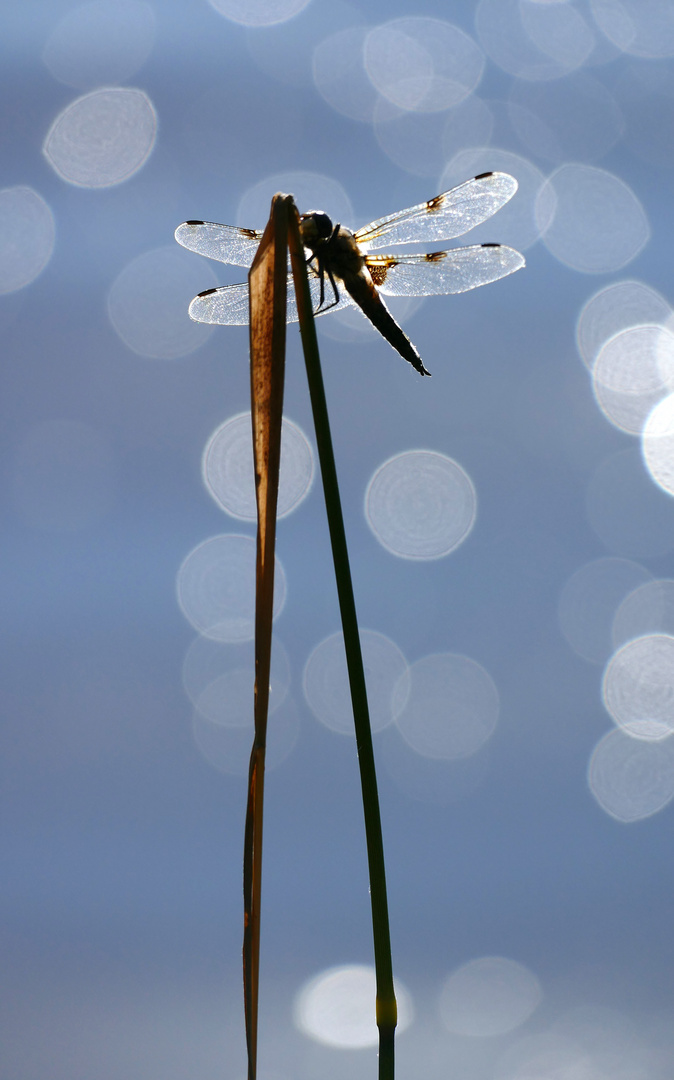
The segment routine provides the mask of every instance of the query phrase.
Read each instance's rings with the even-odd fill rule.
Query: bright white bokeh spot
[[[250,686],[247,706],[244,699],[246,687],[241,679],[237,701],[237,711],[230,714],[240,722],[227,724],[211,720],[199,709],[195,709],[192,718],[192,731],[195,742],[204,759],[220,772],[230,775],[247,776],[254,735],[254,719],[252,690]],[[289,697],[269,718],[265,759],[265,770],[272,770],[284,762],[291,754],[297,742],[300,728],[299,713],[293,700]]]
[[[248,228],[263,228],[269,216],[271,200],[276,191],[292,193],[300,213],[316,210],[324,211],[336,222],[350,227],[353,220],[353,208],[343,185],[327,175],[306,171],[294,171],[274,174],[258,182],[246,191],[239,202],[236,224]]]
[[[476,30],[481,44],[494,63],[510,74],[519,78],[536,81],[560,78],[581,66],[593,50],[595,39],[593,32],[578,10],[570,4],[543,4],[522,0],[480,0],[475,17]]]
[[[618,648],[634,638],[660,633],[674,636],[674,579],[658,579],[649,581],[639,586],[626,596],[615,612],[612,629],[613,647]]]
[[[652,59],[674,56],[674,8],[669,0],[590,0],[590,7],[596,23],[609,40],[621,50],[637,57]]]
[[[308,6],[311,0],[209,0],[210,4],[217,12],[233,22],[250,27],[262,27],[275,25],[285,22],[297,15]]]
[[[130,179],[146,162],[154,146],[157,127],[157,118],[151,101],[142,90],[112,87],[93,91],[74,101],[63,110],[53,122],[44,142],[43,153],[52,167],[62,179],[77,186],[92,188],[110,187]]]
[[[217,285],[217,280],[210,265],[203,259],[172,245],[146,252],[134,259],[121,271],[110,288],[107,304],[109,317],[113,327],[124,343],[134,352],[142,356],[158,359],[175,359],[191,354],[208,340],[215,330],[214,326],[192,322],[188,314],[189,304],[197,293]]]
[[[374,132],[380,147],[399,167],[414,175],[432,178],[435,186],[437,177],[444,169],[447,161],[463,149],[489,143],[494,125],[494,116],[488,105],[473,94],[457,105],[440,113],[420,113],[398,108],[381,97],[374,110]]]
[[[584,305],[577,322],[576,337],[579,353],[587,367],[592,370],[598,353],[607,341],[624,330],[639,326],[663,325],[673,316],[672,308],[662,296],[649,286],[639,281],[627,280],[604,287],[592,296]]]
[[[183,685],[188,696],[194,706],[199,709],[202,704],[207,706],[207,717],[216,722],[225,722],[220,719],[229,707],[225,690],[227,678],[234,672],[246,672],[248,680],[246,691],[247,709],[252,699],[254,684],[254,667],[255,661],[253,644],[234,645],[213,640],[199,635],[191,644],[184,658],[182,670]],[[270,714],[282,705],[287,696],[291,679],[289,660],[286,651],[276,635],[274,635],[271,660],[269,710]]]
[[[315,86],[326,102],[337,112],[353,120],[369,123],[373,118],[378,95],[365,70],[363,55],[365,42],[370,30],[364,25],[346,28],[326,38],[317,45],[314,51],[312,69]]]
[[[631,434],[641,434],[646,421],[654,408],[670,390],[674,382],[674,334],[664,326],[634,326],[620,332],[606,342],[598,352],[592,372],[595,396],[602,411],[609,421],[619,428]]]
[[[604,704],[615,723],[629,734],[644,738],[660,738],[674,732],[674,637],[664,634],[649,634],[629,641],[614,654],[605,669],[602,690]]]
[[[514,129],[522,142],[531,153],[556,163],[567,161],[596,161],[605,155],[622,137],[625,125],[622,113],[614,97],[600,81],[580,71],[562,80],[550,81],[542,84],[518,80],[513,83],[509,98],[508,113]]]
[[[0,189],[0,294],[6,294],[21,289],[35,280],[49,262],[54,249],[55,227],[53,215],[47,203],[36,191],[26,185]]]
[[[558,609],[560,628],[570,646],[579,655],[592,663],[604,663],[612,650],[612,627],[615,614],[621,602],[635,589],[652,580],[652,576],[643,566],[626,559],[609,557],[595,560],[584,565],[572,574],[561,590]]]
[[[15,451],[11,481],[13,501],[21,517],[31,526],[51,532],[64,533],[76,532],[93,524],[108,512],[113,502],[116,489],[116,470],[112,449],[106,437],[99,431],[84,422],[67,419],[53,419],[36,424],[23,436]]]
[[[243,520],[255,520],[257,516],[250,411],[230,418],[217,428],[206,445],[202,460],[202,476],[207,489],[219,506],[233,517]],[[295,423],[284,417],[282,421],[281,448],[277,515],[280,519],[295,510],[309,493],[314,478],[314,459],[312,447],[303,432]]]
[[[440,1015],[444,1026],[452,1033],[464,1036],[487,1038],[502,1035],[519,1027],[532,1015],[542,999],[542,991],[538,979],[527,967],[513,960],[501,957],[484,957],[468,962],[451,973],[445,982],[439,1000]]]
[[[539,193],[536,208],[536,215],[543,241],[553,256],[566,266],[583,273],[608,273],[621,269],[641,251],[650,237],[650,229],[644,209],[634,193],[619,177],[602,169],[582,164],[564,164],[551,174]]]
[[[485,61],[483,52],[471,37],[451,23],[428,17],[405,17],[374,27],[364,40],[364,66],[376,90],[397,107],[420,112],[442,111],[461,102],[476,88],[482,77]]]
[[[155,39],[156,22],[153,8],[142,0],[95,0],[68,11],[59,21],[48,36],[41,58],[53,76],[62,82],[79,89],[85,89],[122,82],[130,78],[143,64],[151,51]]]
[[[328,728],[341,734],[354,735],[354,722],[343,635],[339,631],[318,644],[310,655],[304,668],[303,685],[306,700],[315,717]],[[405,705],[409,690],[408,665],[403,653],[391,639],[375,631],[361,630],[360,636],[372,732],[379,732],[392,723],[396,715]]]
[[[254,631],[256,545],[251,537],[233,534],[227,534],[209,538],[194,548],[182,563],[177,576],[177,598],[184,615],[198,632],[214,640],[234,643],[252,640]],[[285,603],[286,581],[282,566],[277,558],[275,563],[274,586],[274,618],[278,617]]]
[[[651,557],[664,554],[674,548],[674,501],[654,483],[644,467],[640,451],[625,450],[605,458],[596,468],[587,485],[586,500],[588,519],[593,529],[608,549],[616,554],[632,557]]]
[[[474,486],[465,471],[451,458],[432,451],[411,451],[394,456],[379,467],[368,484],[365,499],[365,515],[372,531],[382,545],[393,554],[407,559],[437,559],[455,550],[467,537],[475,524],[477,503]]]
[[[451,760],[468,757],[477,752],[492,736],[497,724],[500,706],[498,691],[489,674],[479,663],[463,655],[445,653],[426,656],[411,665],[402,687],[407,697],[406,703],[397,716],[395,722],[404,739],[414,751],[426,757]],[[397,702],[394,697],[395,712],[398,713]]]
[[[440,180],[440,191],[449,189],[471,177],[487,171],[501,171],[511,175],[518,181],[518,190],[511,200],[491,218],[470,231],[468,243],[472,244],[497,242],[511,246],[520,251],[525,251],[537,241],[541,232],[536,220],[535,208],[539,193],[545,181],[543,173],[527,159],[511,151],[487,146],[474,146],[457,153],[451,160],[444,171]]]
[[[591,756],[588,771],[588,784],[593,795],[602,809],[618,821],[627,823],[645,819],[661,811],[674,798],[674,738],[670,737],[656,740],[633,737],[620,729],[613,729],[598,742]]]
[[[360,1049],[378,1045],[378,1033],[375,1020],[375,999],[376,985],[374,968],[353,964],[328,969],[307,982],[297,994],[293,1008],[295,1026],[304,1034],[322,1044],[341,1049]],[[395,992],[398,1009],[397,1033],[403,1032],[413,1020],[412,1001],[407,989],[395,979]]]
[[[645,464],[651,477],[659,487],[670,495],[674,495],[674,395],[671,394],[653,408],[644,425],[642,437],[642,449]]]

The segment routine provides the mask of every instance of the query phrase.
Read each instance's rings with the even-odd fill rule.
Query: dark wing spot
[[[189,220],[185,222],[186,225],[191,226],[203,225],[206,222],[199,220]]]
[[[198,297],[204,297],[212,294],[218,291],[218,289],[216,288],[212,288],[198,294]]]
[[[484,243],[480,246],[490,248],[497,248],[503,245],[496,243]]]
[[[252,239],[257,239],[261,235],[258,231],[250,229],[244,228],[240,228],[239,231],[242,234]]]
[[[445,201],[444,194],[440,194],[431,199],[427,201],[426,205],[428,212],[432,213],[437,211],[441,209]]]
[[[447,255],[447,251],[439,251],[425,254],[425,261],[432,262],[437,262],[445,259]]]
[[[485,172],[481,174],[476,175],[474,178],[476,180],[487,178],[493,175],[493,171],[488,171],[490,172]]]
[[[370,275],[375,286],[379,287],[385,282],[389,269],[399,264],[393,260],[388,260],[386,263],[380,262],[373,264],[367,264]]]

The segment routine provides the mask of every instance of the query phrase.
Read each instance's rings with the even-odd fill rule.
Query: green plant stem
[[[309,386],[339,600],[354,718],[363,802],[372,914],[376,984],[376,1019],[379,1032],[379,1080],[394,1080],[394,1036],[397,1019],[397,1008],[394,990],[381,820],[363,662],[339,490],[303,247],[300,239],[298,219],[291,213],[289,236],[302,342]]]

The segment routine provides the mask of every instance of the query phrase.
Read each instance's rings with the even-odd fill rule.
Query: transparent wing
[[[250,268],[263,234],[259,231],[200,221],[189,221],[180,225],[175,232],[175,238],[179,244],[192,251],[221,262]]]
[[[247,325],[249,321],[249,290],[247,282],[208,290],[198,295],[192,301],[189,307],[189,315],[195,321],[205,323],[227,325]],[[320,281],[318,276],[310,276],[309,280],[313,309],[316,315],[328,314],[354,304],[351,298],[345,290],[340,293],[339,304],[317,312],[320,301]],[[297,305],[293,280],[289,274],[287,284],[287,323],[298,321]],[[330,285],[325,298],[330,303]]]
[[[355,232],[356,241],[363,252],[379,249],[385,245],[445,241],[464,234],[496,213],[516,192],[518,185],[513,177],[504,173],[493,172],[480,175],[428,201],[379,219]]]
[[[525,258],[514,249],[501,245],[479,245],[426,254],[366,256],[366,265],[376,286],[384,295],[421,296],[461,293],[494,281],[513,273],[525,265]]]

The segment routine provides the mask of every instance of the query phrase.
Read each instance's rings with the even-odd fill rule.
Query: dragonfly
[[[360,308],[386,340],[421,376],[430,376],[416,348],[387,308],[382,296],[426,296],[461,293],[508,276],[526,265],[521,253],[505,245],[487,243],[425,253],[378,254],[382,247],[445,241],[461,236],[494,215],[517,192],[517,180],[503,172],[485,172],[427,201],[380,218],[354,232],[331,219],[324,211],[310,211],[300,216],[300,235],[305,248],[314,313],[318,316],[354,305]],[[250,268],[263,235],[261,231],[191,219],[178,226],[174,237],[183,247],[220,262]],[[244,325],[249,322],[249,291],[246,283],[210,288],[193,298],[188,313],[194,321],[211,324]],[[287,321],[299,320],[292,275],[288,276]],[[328,299],[326,280],[332,291]]]

